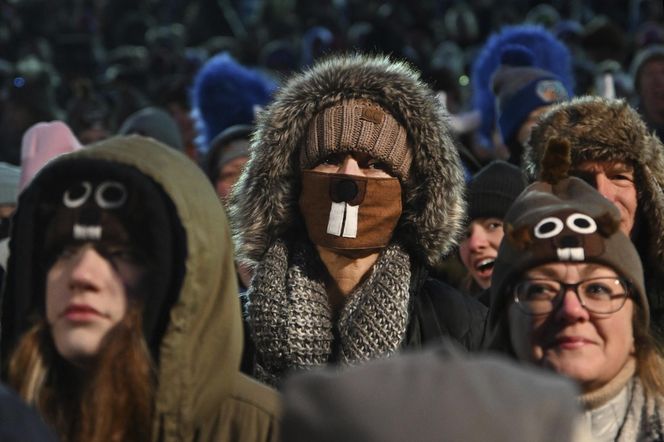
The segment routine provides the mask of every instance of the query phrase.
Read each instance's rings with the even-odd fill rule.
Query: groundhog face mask
[[[358,251],[384,248],[389,243],[402,211],[401,185],[397,178],[381,178],[325,173],[308,170],[303,170],[302,175],[302,190],[299,202],[300,209],[304,218],[309,238],[314,244],[341,252],[346,251]]]

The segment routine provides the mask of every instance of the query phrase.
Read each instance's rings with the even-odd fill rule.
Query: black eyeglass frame
[[[624,307],[626,300],[632,296],[633,291],[630,282],[624,278],[616,276],[616,277],[608,276],[610,277],[598,277],[585,279],[574,283],[565,283],[559,280],[543,278],[529,278],[520,280],[513,285],[511,289],[514,302],[522,312],[531,316],[541,316],[546,315],[556,310],[560,305],[567,291],[571,289],[573,291],[582,307],[594,315],[602,315],[607,316],[617,312]],[[610,279],[617,280],[625,290],[624,293],[613,296],[622,296],[622,301],[619,307],[607,312],[598,312],[588,308],[578,290],[580,285],[597,279]],[[551,310],[544,312],[533,312],[525,306],[525,302],[518,299],[517,287],[523,283],[532,281],[543,281],[554,282],[560,285],[560,289],[551,302]]]

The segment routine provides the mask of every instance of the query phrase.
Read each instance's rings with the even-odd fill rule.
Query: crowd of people
[[[300,1],[121,2],[68,1],[65,9],[40,0],[0,1],[0,142],[0,272],[3,277],[0,328],[0,440],[71,441],[333,441],[475,440],[664,441],[664,143],[664,10],[660,1],[627,1],[621,10],[608,2],[514,1],[491,15],[492,2]]]

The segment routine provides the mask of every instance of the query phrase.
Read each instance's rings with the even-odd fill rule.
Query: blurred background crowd
[[[19,165],[22,135],[37,121],[64,120],[83,145],[116,133],[131,114],[154,105],[171,114],[181,134],[181,146],[193,157],[208,149],[195,146],[196,133],[191,116],[192,104],[191,91],[196,73],[213,55],[225,52],[243,65],[253,67],[278,84],[286,75],[307,66],[322,54],[350,50],[390,53],[415,65],[434,89],[442,91],[451,114],[460,114],[472,108],[473,64],[489,37],[507,25],[532,23],[543,26],[569,47],[573,58],[574,94],[598,93],[598,80],[606,71],[614,74],[615,94],[637,105],[630,67],[639,49],[664,42],[662,1],[641,0],[567,1],[420,0],[416,1],[380,0],[202,0],[194,2],[183,0],[0,0],[0,161]],[[462,140],[479,166],[497,155],[490,147],[466,137]]]

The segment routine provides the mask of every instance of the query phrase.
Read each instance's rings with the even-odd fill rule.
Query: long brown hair
[[[637,373],[646,391],[653,396],[664,396],[664,353],[660,341],[651,327],[648,327],[642,319],[643,315],[643,308],[637,303],[635,303],[633,326],[635,353],[637,364]]]
[[[124,319],[111,330],[105,338],[97,358],[85,369],[72,365],[61,357],[56,350],[48,324],[44,320],[31,328],[20,340],[9,361],[9,384],[29,403],[36,407],[48,423],[52,425],[61,440],[70,442],[137,441],[150,440],[154,401],[155,381],[153,366],[141,329],[141,314],[138,308],[130,306]]]

